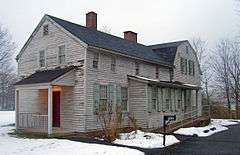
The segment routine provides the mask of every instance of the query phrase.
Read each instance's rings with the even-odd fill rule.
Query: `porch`
[[[50,72],[46,71],[38,72],[33,74],[19,82],[15,84],[15,98],[16,120],[16,129],[25,130],[23,131],[31,132],[46,133],[50,135],[54,133],[63,133],[68,132],[67,127],[71,127],[66,120],[70,117],[70,114],[65,112],[67,105],[72,104],[73,98],[71,95],[73,91],[74,85],[74,72],[71,68],[70,70],[59,69],[54,71],[51,70]],[[58,72],[59,74],[55,73]]]

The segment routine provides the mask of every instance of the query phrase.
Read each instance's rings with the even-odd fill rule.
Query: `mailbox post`
[[[166,137],[166,126],[169,122],[177,120],[176,119],[176,115],[164,115],[163,120],[163,128],[164,132],[163,135],[164,133],[163,140],[163,144],[165,147]]]

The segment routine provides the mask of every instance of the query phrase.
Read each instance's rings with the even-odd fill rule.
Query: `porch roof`
[[[128,75],[128,78],[134,80],[136,80],[147,83],[151,85],[152,83],[152,85],[156,85],[164,87],[177,88],[193,89],[197,90],[200,89],[201,89],[201,87],[197,85],[190,84],[184,83],[177,81],[172,82],[168,81],[161,81],[157,79],[153,79],[139,76],[134,76]]]
[[[19,81],[14,84],[16,86],[20,85],[33,84],[45,83],[49,83],[53,81],[63,75],[67,73],[76,67],[72,66],[71,67],[61,68],[57,68],[49,70],[37,71],[29,76]]]

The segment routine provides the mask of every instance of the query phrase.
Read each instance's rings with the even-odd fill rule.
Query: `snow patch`
[[[179,129],[174,132],[176,134],[185,135],[194,136],[192,135],[197,135],[199,137],[206,137],[216,133],[219,132],[224,131],[229,129],[226,126],[239,124],[240,122],[239,120],[235,120],[219,119],[212,119],[210,124],[207,126],[203,127],[199,127],[181,128]]]
[[[0,111],[0,149],[1,155],[16,155],[14,154],[21,155],[41,155],[45,154],[58,155],[75,154],[92,155],[115,155],[113,154],[122,155],[144,155],[144,153],[140,151],[133,149],[122,147],[112,146],[97,144],[92,144],[80,142],[76,142],[68,140],[52,139],[36,139],[22,138],[10,137],[8,133],[13,131],[14,126],[8,126],[8,124],[13,124],[15,119],[14,116],[14,112]]]
[[[158,134],[154,133],[143,132],[139,130],[128,133],[124,133],[120,134],[120,139],[116,139],[114,142],[115,144],[119,144],[123,145],[132,146],[143,148],[161,148],[165,147],[163,144],[163,136],[162,134]],[[175,136],[171,135],[167,135],[166,138],[166,146],[169,146],[174,144],[180,142]]]

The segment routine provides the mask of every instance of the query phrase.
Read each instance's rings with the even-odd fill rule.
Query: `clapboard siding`
[[[38,90],[36,89],[29,89],[25,90],[19,90],[19,112],[25,112],[34,113],[47,114],[47,90],[45,89]]]
[[[130,112],[134,114],[136,121],[137,119],[137,124],[139,127],[146,128],[148,127],[148,123],[147,116],[148,118],[147,103],[147,85],[148,84],[139,82],[131,80],[129,82],[129,108]]]
[[[21,76],[26,76],[35,72],[35,71],[40,69],[39,66],[38,62],[39,56],[39,51],[44,50],[45,50],[46,58],[46,66],[44,69],[50,68],[54,68],[59,66],[58,61],[58,47],[61,45],[65,45],[65,53],[66,65],[71,65],[78,64],[78,61],[84,59],[85,52],[86,50],[84,46],[61,30],[56,24],[51,21],[47,19],[45,20],[41,26],[40,26],[38,31],[33,35],[31,40],[23,51],[22,51],[18,61],[18,75]],[[43,25],[47,24],[49,28],[49,35],[43,36]]]
[[[119,84],[122,86],[128,87],[129,85],[127,75],[135,75],[135,62],[139,62],[140,64],[140,72],[139,76],[155,79],[156,75],[156,65],[132,59],[126,57],[120,56],[115,55],[91,48],[87,51],[86,58],[86,107],[85,105],[86,113],[86,130],[90,130],[94,129],[99,128],[101,127],[98,121],[96,116],[93,114],[93,87],[94,83],[105,84],[113,83],[114,84]],[[159,79],[165,81],[169,81],[170,78],[169,69],[163,68],[159,68],[160,72],[159,73]],[[92,66],[93,56],[95,52],[100,53],[99,60],[99,68],[95,70]],[[116,58],[116,70],[115,72],[111,71],[111,60],[112,56]],[[142,115],[141,111],[139,111],[139,115]],[[131,107],[132,102],[131,104],[129,101],[129,106]],[[129,111],[131,112],[135,112],[134,109],[133,111]],[[124,121],[127,122],[129,121]],[[145,124],[146,126],[146,121]]]
[[[23,50],[20,55],[18,61],[18,77],[27,76],[33,73],[38,70],[47,69],[51,69],[57,67],[63,67],[73,65],[77,66],[82,64],[85,57],[86,47],[79,42],[70,35],[61,29],[57,24],[46,18],[46,19],[39,28],[33,35],[27,45]],[[61,128],[66,131],[76,131],[83,132],[85,127],[84,104],[84,66],[73,71],[67,75],[62,79],[57,80],[55,84],[63,85],[61,95],[61,112],[60,116],[61,124]],[[47,90],[37,90],[37,87],[36,90],[20,90],[19,93],[20,103],[19,101],[20,111],[31,112],[38,112],[47,114]],[[60,66],[58,63],[58,47],[65,44],[65,59],[66,63]],[[38,65],[39,50],[45,50],[46,58],[46,67],[40,69]],[[49,30],[49,35],[45,36],[42,35],[43,27],[43,25],[48,24]],[[64,85],[70,85],[75,85],[72,87],[64,87]]]
[[[195,51],[192,50],[191,46],[187,43],[183,43],[178,47],[174,63],[175,68],[174,71],[174,76],[173,80],[175,81],[179,81],[185,83],[196,85],[200,86],[201,85],[200,80],[200,72],[196,55]],[[181,73],[180,61],[181,57],[185,58],[189,60],[191,60],[195,62],[195,76],[186,75]],[[187,53],[186,47],[188,47],[188,51]]]
[[[189,43],[185,42],[187,43],[183,43],[178,47],[177,52],[175,58],[174,64],[175,68],[174,71],[174,75],[173,80],[175,81],[179,81],[181,82],[190,84],[199,86],[200,88],[201,84],[201,72],[198,63],[197,57],[195,52],[192,48]],[[195,74],[194,76],[186,75],[181,73],[180,61],[181,57],[186,58],[186,59],[191,60],[195,62]],[[197,102],[198,107],[199,115],[201,115],[202,101],[201,95],[201,91],[199,89],[198,96],[198,104]],[[187,53],[187,48],[185,47],[188,47],[188,51]],[[197,97],[195,96],[194,96],[195,98]]]

